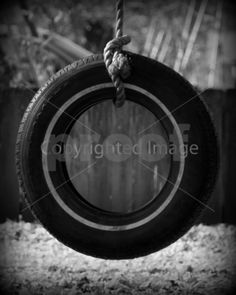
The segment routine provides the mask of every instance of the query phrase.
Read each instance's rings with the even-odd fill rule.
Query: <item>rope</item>
[[[114,85],[116,89],[116,98],[114,99],[114,103],[117,107],[121,107],[124,103],[126,98],[124,85],[122,79],[126,79],[130,74],[130,68],[127,56],[122,53],[122,47],[130,42],[131,38],[127,35],[123,35],[123,0],[117,0],[116,13],[116,31],[115,38],[107,43],[104,49],[104,59],[105,65]]]

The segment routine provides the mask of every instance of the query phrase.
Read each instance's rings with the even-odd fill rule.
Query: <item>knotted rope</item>
[[[126,79],[130,74],[130,68],[127,56],[122,53],[122,47],[130,42],[131,38],[127,35],[123,35],[123,0],[117,0],[116,15],[116,37],[107,43],[104,49],[104,59],[105,65],[114,85],[116,89],[116,97],[114,100],[114,104],[118,107],[122,106],[125,101],[125,92],[124,85],[122,79]]]

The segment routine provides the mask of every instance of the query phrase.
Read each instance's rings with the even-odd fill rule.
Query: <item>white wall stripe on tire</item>
[[[90,227],[97,229],[109,231],[121,231],[133,229],[143,225],[158,216],[167,206],[170,203],[179,187],[183,175],[184,169],[184,165],[185,161],[183,153],[180,153],[180,163],[178,175],[177,179],[168,197],[161,205],[157,210],[153,212],[148,216],[136,222],[128,224],[117,226],[96,223],[83,217],[79,215],[75,212],[62,200],[52,182],[49,172],[47,157],[46,153],[42,153],[42,158],[43,170],[46,181],[49,189],[52,195],[56,201],[64,211],[76,220]],[[59,118],[63,112],[65,112],[68,107],[77,100],[86,95],[92,92],[106,88],[114,87],[112,83],[104,83],[102,84],[98,84],[91,87],[87,88],[80,92],[76,94],[64,103],[60,108],[52,119],[47,129],[44,141],[46,144],[44,147],[46,152],[48,149],[48,145],[51,134],[54,127]],[[135,85],[126,83],[125,88],[133,90],[139,92],[153,100],[162,109],[173,125],[177,136],[179,146],[182,147],[183,145],[183,140],[181,132],[177,123],[175,119],[171,113],[161,101],[151,93],[144,89]]]

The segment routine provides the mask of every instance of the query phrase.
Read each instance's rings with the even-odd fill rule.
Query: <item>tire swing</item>
[[[128,36],[122,36],[122,1],[117,0],[117,36],[107,44],[103,55],[93,55],[75,62],[56,73],[34,96],[25,113],[19,128],[16,149],[16,164],[19,183],[29,207],[35,216],[52,235],[66,245],[84,254],[107,259],[126,259],[146,255],[159,250],[174,242],[190,228],[206,204],[214,186],[217,172],[218,153],[216,136],[211,118],[200,96],[184,78],[168,67],[149,58],[121,50],[122,46],[130,41]],[[122,110],[124,103],[134,103],[147,112],[151,113],[162,126],[167,135],[174,134],[168,141],[178,147],[175,154],[170,155],[169,168],[162,188],[150,201],[129,211],[109,210],[89,201],[76,188],[66,163],[65,146],[76,120],[93,107],[106,102],[112,104],[112,99],[116,109]],[[189,126],[188,135],[188,145],[197,145],[197,152],[188,154],[186,158],[182,152],[185,141],[185,135],[181,127],[182,123]],[[149,164],[145,159],[142,163],[148,170]],[[101,185],[110,180],[108,176]],[[100,193],[95,200],[102,198]],[[121,180],[119,186],[123,185]]]

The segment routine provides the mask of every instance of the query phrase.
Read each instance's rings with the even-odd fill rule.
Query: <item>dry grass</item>
[[[186,235],[170,246],[161,251],[145,257],[131,260],[112,261],[93,258],[78,253],[64,246],[48,234],[39,224],[21,223],[10,222],[0,225],[0,239],[1,255],[0,259],[1,275],[1,285],[6,294],[129,294],[212,294],[216,295],[229,294],[235,285],[236,263],[236,251],[234,247],[236,243],[236,227],[221,224],[213,227],[200,225],[193,227]]]

